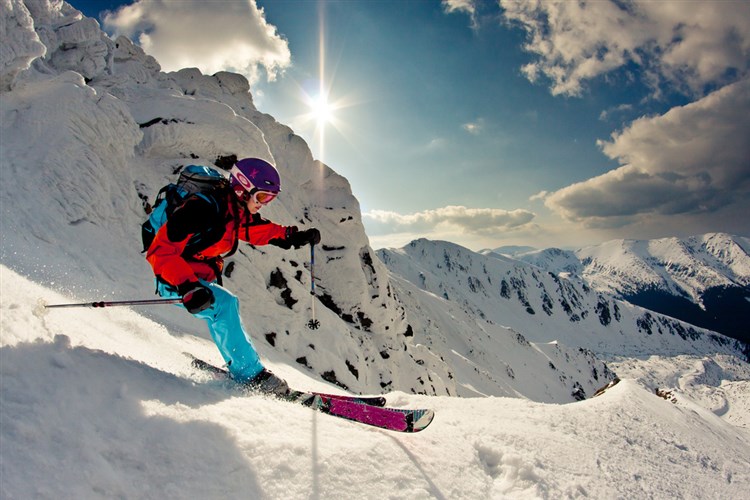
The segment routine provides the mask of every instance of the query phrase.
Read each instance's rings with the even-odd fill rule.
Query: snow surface
[[[664,238],[652,240],[615,240],[573,251],[551,249],[516,252],[510,254],[515,258],[555,273],[566,272],[579,275],[593,288],[602,292],[620,296],[631,294],[644,289],[661,290],[680,297],[684,297],[702,306],[702,295],[708,289],[714,287],[750,287],[750,238],[720,233],[711,233],[686,238]]]
[[[68,298],[35,284],[3,266],[0,311],[4,322],[0,353],[0,416],[2,441],[0,495],[4,498],[345,498],[550,498],[573,497],[612,498],[742,498],[750,487],[750,434],[680,395],[672,402],[655,395],[632,380],[624,380],[596,398],[573,404],[543,404],[517,398],[463,398],[418,396],[395,392],[388,395],[389,404],[401,407],[429,406],[437,411],[435,422],[419,435],[400,435],[318,414],[304,407],[255,396],[242,396],[190,369],[182,351],[209,357],[214,348],[209,341],[190,336],[176,337],[160,325],[125,308],[69,312],[42,310],[36,301],[59,302]],[[299,387],[336,390],[285,364],[272,367]]]
[[[424,240],[415,241],[400,249],[383,249],[377,253],[389,269],[411,288],[429,292],[428,294],[406,293],[412,300],[427,301],[437,298],[442,299],[443,309],[455,317],[462,314],[467,316],[459,324],[468,324],[469,317],[474,319],[473,330],[485,331],[496,337],[499,329],[519,332],[530,341],[539,343],[557,341],[608,356],[620,355],[639,356],[653,354],[672,355],[716,352],[740,355],[741,343],[725,337],[652,312],[591,289],[580,278],[557,276],[529,264],[496,254],[481,255],[454,244]],[[467,333],[464,337],[475,340],[481,337]],[[440,311],[434,311],[427,318],[434,318]]]
[[[224,498],[383,497],[404,498],[707,497],[739,498],[748,488],[749,377],[741,346],[727,338],[621,302],[574,279],[558,279],[529,264],[498,255],[481,255],[449,243],[420,240],[399,250],[373,252],[362,225],[360,207],[346,179],[313,158],[305,142],[288,127],[255,109],[246,79],[230,73],[203,75],[194,68],[164,74],[155,60],[125,38],[109,39],[94,22],[63,1],[0,0],[0,221],[0,498]],[[217,363],[220,358],[203,324],[176,307],[43,310],[38,300],[54,303],[153,298],[153,276],[140,251],[140,224],[145,217],[143,206],[185,163],[224,164],[233,155],[266,157],[278,165],[285,190],[263,214],[278,223],[320,228],[324,239],[316,255],[316,298],[310,298],[309,252],[245,246],[232,258],[236,268],[226,285],[240,297],[243,316],[264,362],[296,388],[386,394],[391,406],[435,408],[437,419],[425,432],[411,436],[378,431],[261,397],[245,397],[191,369],[183,351]],[[624,381],[598,397],[577,403],[614,379],[616,371]],[[321,330],[307,330],[313,302]],[[670,401],[654,396],[657,387]]]

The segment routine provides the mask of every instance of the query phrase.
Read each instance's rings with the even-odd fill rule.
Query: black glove
[[[196,314],[210,307],[214,302],[214,296],[212,291],[207,287],[198,282],[187,282],[177,287],[179,292],[182,296],[182,302],[186,309],[192,314]]]
[[[304,231],[297,231],[286,237],[286,241],[296,248],[299,248],[307,244],[315,245],[321,242],[321,235],[319,230],[315,228],[311,228]]]
[[[278,238],[270,240],[268,243],[286,250],[290,249],[292,245],[291,240],[292,235],[298,232],[297,226],[290,226],[286,228],[284,238]]]

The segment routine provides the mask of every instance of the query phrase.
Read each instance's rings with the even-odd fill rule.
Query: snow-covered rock
[[[143,209],[184,164],[196,163],[228,168],[237,157],[258,156],[274,161],[282,175],[283,193],[263,214],[282,224],[319,228],[324,236],[316,256],[316,297],[310,297],[309,249],[285,252],[275,247],[244,247],[233,257],[234,273],[226,284],[241,298],[242,314],[264,359],[294,365],[353,391],[468,395],[511,395],[552,402],[573,401],[590,395],[614,376],[593,353],[683,353],[717,348],[726,353],[738,352],[727,340],[618,302],[589,290],[579,282],[512,265],[503,257],[482,258],[467,250],[423,241],[398,255],[377,257],[362,226],[360,207],[347,180],[313,157],[305,141],[286,126],[255,108],[246,78],[225,72],[207,76],[190,67],[173,73],[162,73],[158,63],[126,38],[111,39],[68,3],[27,0],[2,11],[0,25],[11,31],[9,54],[25,54],[20,65],[3,55],[1,119],[4,144],[0,165],[2,175],[3,263],[29,277],[54,286],[74,299],[89,300],[150,296],[153,292],[152,274],[140,251],[140,224],[145,217]],[[205,326],[179,309],[161,307],[147,312],[176,335],[207,337]],[[314,332],[305,328],[314,306],[323,328]]]
[[[261,248],[243,247],[234,258],[236,271],[228,285],[241,297],[243,314],[264,357],[281,357],[352,390],[376,392],[398,388],[411,392],[455,393],[449,367],[439,357],[413,341],[402,305],[392,291],[387,271],[371,249],[361,221],[361,212],[347,180],[313,158],[307,144],[288,127],[255,109],[246,78],[225,72],[205,76],[194,68],[163,74],[157,62],[124,37],[112,42],[97,26],[66,2],[27,1],[2,10],[0,23],[10,32],[4,45],[2,76],[5,86],[0,110],[3,137],[2,174],[3,261],[27,275],[85,298],[153,294],[153,277],[140,252],[140,224],[146,216],[143,209],[184,164],[195,163],[228,168],[235,159],[250,156],[264,157],[279,166],[284,189],[277,202],[263,210],[265,216],[282,224],[319,228],[323,235],[315,268],[317,289],[316,310],[323,327],[314,333],[305,327],[312,311],[308,249],[286,252],[274,247]],[[177,309],[155,308],[148,313],[178,331],[206,336],[205,327]]]
[[[18,73],[29,68],[31,62],[45,54],[47,49],[34,30],[34,21],[22,0],[0,0],[0,5],[4,14],[0,19],[0,38],[3,42],[0,46],[0,90],[5,91],[11,88]]]

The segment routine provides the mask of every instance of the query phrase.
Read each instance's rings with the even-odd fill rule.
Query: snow
[[[164,74],[155,60],[126,38],[110,39],[70,4],[41,0],[0,0],[0,138],[0,221],[0,498],[310,498],[472,498],[643,497],[740,498],[750,482],[750,376],[740,343],[637,307],[592,289],[576,277],[560,278],[506,255],[475,253],[456,245],[419,240],[401,249],[373,252],[362,225],[360,207],[346,179],[313,158],[307,144],[288,127],[256,109],[245,78],[229,73],[205,75],[192,68]],[[153,276],[140,251],[140,224],[145,218],[143,205],[187,163],[214,165],[233,157],[258,156],[274,161],[282,175],[283,193],[263,214],[278,223],[320,228],[324,240],[316,252],[316,298],[310,298],[309,251],[243,246],[232,259],[236,269],[226,285],[240,297],[243,317],[265,364],[296,388],[386,395],[390,406],[435,408],[436,420],[418,435],[388,433],[259,396],[247,396],[190,368],[185,351],[217,364],[220,357],[203,324],[176,307],[45,309],[40,304],[153,298]],[[698,238],[713,272],[744,274],[747,239],[708,235]],[[314,303],[321,330],[306,329]],[[575,263],[567,253],[546,251],[561,264]],[[616,377],[623,381],[593,399],[593,394]]]
[[[213,498],[239,495],[250,498],[382,498],[385,491],[390,498],[468,498],[651,497],[738,498],[750,487],[750,434],[679,395],[676,404],[658,397],[632,380],[625,380],[594,399],[572,404],[544,404],[518,398],[462,398],[417,396],[396,392],[388,394],[389,404],[401,407],[431,406],[437,412],[436,421],[419,435],[398,435],[318,414],[304,407],[255,396],[243,396],[191,369],[182,351],[209,357],[215,347],[208,341],[189,336],[174,337],[164,327],[128,309],[42,310],[36,301],[59,302],[68,298],[34,283],[3,267],[0,309],[4,323],[0,352],[2,440],[2,498]],[[273,366],[295,385],[324,390],[336,390],[287,365]]]
[[[703,293],[709,288],[733,286],[746,287],[750,284],[750,240],[746,237],[715,233],[685,238],[664,238],[653,240],[613,240],[602,244],[565,252],[554,249],[514,254],[514,257],[553,272],[572,272],[584,278],[591,287],[602,292],[618,295],[626,295],[646,288],[659,289],[690,300],[701,306]]]
[[[653,355],[643,359],[635,358],[621,358],[609,361],[609,366],[615,370],[619,376],[637,380],[649,387],[672,391],[688,396],[694,402],[722,417],[726,421],[746,429],[750,428],[750,385],[746,384],[750,377],[750,366],[734,357],[721,355],[707,356],[684,356],[665,357]]]
[[[539,343],[557,341],[565,345],[587,349],[602,355],[620,355],[639,356],[651,354],[674,355],[713,352],[738,353],[738,344],[714,333],[641,308],[590,289],[580,278],[556,276],[532,265],[495,254],[480,255],[452,243],[418,240],[400,249],[379,250],[378,254],[392,273],[404,279],[395,281],[396,290],[403,286],[412,289],[401,293],[416,301],[434,301],[435,297],[447,299],[426,317],[433,318],[452,307],[458,309],[449,313],[454,317],[467,316],[455,322],[468,325],[473,317],[472,330],[480,328],[496,339],[498,330],[520,332],[529,341]],[[466,333],[466,337],[477,342],[480,337]],[[426,291],[428,295],[416,293],[415,289]],[[486,350],[495,351],[497,347],[485,346]]]

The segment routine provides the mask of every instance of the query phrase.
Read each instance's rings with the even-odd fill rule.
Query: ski
[[[312,392],[308,393],[309,394],[315,394],[328,398],[346,400],[361,404],[373,406],[384,407],[386,403],[386,399],[381,396],[365,397],[367,396],[341,395]],[[218,367],[188,353],[184,353],[191,358],[191,365],[195,368],[212,374],[222,379],[232,380],[230,374],[226,369]],[[300,391],[293,391],[292,394],[304,394]]]
[[[322,413],[383,429],[399,432],[414,433],[424,430],[432,421],[434,417],[434,411],[427,409],[400,409],[385,407],[385,397],[375,397],[346,396],[293,390],[284,400],[303,405]],[[191,365],[196,368],[210,373],[227,380],[232,380],[228,371],[186,353],[191,359]]]
[[[292,400],[322,413],[369,425],[375,427],[388,430],[407,433],[415,433],[424,430],[432,421],[434,417],[434,411],[426,409],[399,409],[366,405],[353,400],[339,399],[315,393],[298,393],[292,395]]]

